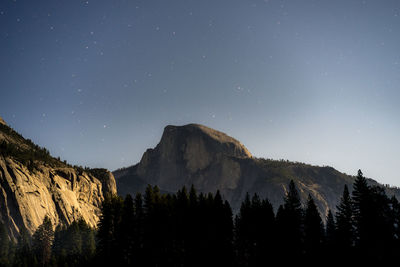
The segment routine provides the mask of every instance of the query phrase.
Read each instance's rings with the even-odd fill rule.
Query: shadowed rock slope
[[[148,149],[144,154],[140,162],[133,166],[115,171],[114,175],[117,181],[118,192],[123,195],[130,193],[143,192],[147,184],[156,185],[164,192],[175,192],[183,186],[189,187],[193,184],[198,191],[207,193],[220,190],[225,199],[229,201],[234,211],[238,210],[247,192],[251,194],[257,193],[262,197],[267,197],[272,203],[276,209],[281,204],[290,180],[294,180],[299,190],[303,203],[305,203],[309,193],[313,196],[322,214],[326,214],[329,209],[335,210],[346,183],[351,190],[355,177],[341,173],[331,167],[319,167],[301,163],[254,158],[246,148],[238,141],[223,133],[198,124],[191,124],[183,126],[166,126],[160,142],[154,149]],[[388,193],[399,196],[399,190],[392,188],[386,188]],[[370,180],[371,184],[378,185],[374,180]]]
[[[15,239],[23,226],[32,234],[43,221],[44,217],[48,214],[53,224],[63,223],[67,225],[76,219],[83,218],[90,226],[96,226],[100,215],[100,206],[105,194],[108,192],[116,194],[116,184],[112,173],[104,169],[85,169],[73,167],[50,156],[49,152],[23,137],[6,125],[4,121],[0,118],[0,221],[5,224],[11,237]]]

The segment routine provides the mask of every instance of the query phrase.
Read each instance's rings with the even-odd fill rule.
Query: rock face
[[[99,219],[101,202],[107,192],[116,194],[116,187],[115,180],[112,174],[104,169],[83,170],[66,164],[49,156],[45,149],[39,148],[2,123],[0,130],[0,221],[6,225],[11,237],[15,239],[23,226],[32,234],[43,221],[45,215],[49,216],[54,225],[62,223],[67,225],[78,218],[82,218],[90,225],[95,227]]]
[[[160,142],[155,149],[148,149],[144,154],[139,164],[129,168],[113,173],[118,177],[118,186],[122,194],[130,193],[143,190],[147,184],[154,184],[159,186],[163,190],[171,192],[176,191],[184,185],[192,185],[204,191],[211,192],[220,187],[230,189],[236,188],[240,177],[241,170],[237,160],[244,159],[251,159],[252,157],[246,148],[238,141],[230,137],[223,133],[201,125],[194,124],[190,124],[182,127],[172,126],[166,126]]]
[[[6,125],[5,121],[1,118],[3,117],[0,117],[0,124]]]
[[[144,154],[140,162],[136,165],[115,171],[114,175],[117,181],[118,192],[123,195],[128,193],[133,194],[144,191],[147,184],[157,185],[162,192],[175,192],[183,186],[189,187],[193,185],[198,191],[206,193],[220,190],[225,199],[229,201],[234,211],[238,210],[247,193],[251,195],[255,193],[268,198],[276,209],[283,201],[288,184],[292,178],[298,187],[300,195],[304,204],[309,194],[313,196],[321,213],[326,214],[329,209],[335,210],[346,183],[351,188],[355,178],[341,173],[330,167],[318,167],[300,163],[259,159],[253,157],[250,153],[239,141],[220,132],[201,125],[190,124],[183,126],[166,126],[159,144],[153,149],[148,149]],[[388,188],[389,193],[399,195],[398,190]],[[374,180],[370,180],[371,184],[377,184]]]

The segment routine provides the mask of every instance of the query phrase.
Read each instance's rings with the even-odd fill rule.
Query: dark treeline
[[[95,263],[96,257],[96,231],[92,228],[88,226],[86,222],[82,219],[75,221],[67,227],[59,224],[54,230],[50,219],[46,216],[42,223],[31,237],[25,229],[21,229],[18,242],[14,243],[8,239],[4,225],[0,223],[0,266],[22,266],[27,267],[34,266],[90,266]]]
[[[17,245],[7,242],[5,231],[0,228],[0,263],[5,266],[103,266],[236,266],[315,265],[352,265],[371,264],[382,265],[393,261],[400,250],[400,205],[395,197],[388,198],[383,188],[368,185],[360,170],[352,193],[345,187],[335,215],[329,211],[326,218],[322,219],[313,199],[310,195],[306,203],[301,203],[298,192],[293,181],[290,182],[284,202],[275,213],[270,202],[256,195],[246,196],[237,215],[233,217],[230,206],[219,194],[197,194],[193,186],[188,192],[185,187],[175,194],[161,194],[157,187],[148,186],[143,196],[139,192],[134,198],[128,194],[124,199],[118,196],[106,196],[102,206],[102,215],[96,232],[80,220],[67,227],[58,226],[54,233],[50,221],[47,217],[32,238],[23,233]]]

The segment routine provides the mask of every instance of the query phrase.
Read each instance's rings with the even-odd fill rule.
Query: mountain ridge
[[[331,167],[325,166],[321,167],[303,163],[256,158],[237,140],[221,132],[199,124],[188,124],[181,126],[169,125],[165,127],[160,142],[153,148],[147,149],[139,163],[126,168],[119,169],[113,172],[117,182],[118,192],[123,195],[130,193],[143,192],[148,184],[157,185],[163,192],[175,192],[183,186],[189,187],[193,185],[198,191],[206,193],[220,190],[225,199],[229,201],[234,211],[238,210],[247,193],[252,194],[256,193],[262,197],[267,197],[272,203],[275,209],[282,203],[285,195],[287,185],[292,178],[298,187],[301,198],[304,204],[309,194],[315,199],[321,214],[327,214],[328,209],[334,211],[346,184],[351,190],[355,177],[342,173]],[[390,195],[400,196],[400,191],[396,188],[384,187]],[[213,136],[224,136],[222,140],[231,142],[220,142]],[[376,181],[369,179],[370,185],[380,185]]]
[[[89,169],[70,165],[56,158],[52,157],[47,149],[39,147],[30,140],[25,138],[4,123],[0,123],[0,222],[5,225],[9,235],[13,240],[17,239],[22,228],[26,229],[31,235],[43,221],[44,217],[48,216],[54,225],[61,224],[69,225],[75,220],[82,218],[92,227],[96,227],[99,219],[101,204],[106,193],[117,194],[114,176],[105,169]]]

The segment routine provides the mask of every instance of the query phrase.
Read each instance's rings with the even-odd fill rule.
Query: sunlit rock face
[[[5,121],[1,118],[3,117],[0,117],[0,124],[6,125]]]
[[[165,127],[161,140],[155,148],[147,150],[138,164],[130,167],[118,170],[114,172],[118,187],[118,192],[123,195],[143,192],[147,184],[157,185],[162,192],[175,192],[184,186],[189,187],[193,185],[198,191],[206,193],[220,190],[225,199],[229,201],[234,211],[237,212],[248,191],[250,195],[257,193],[260,197],[269,199],[276,210],[283,201],[288,184],[292,178],[298,189],[301,199],[305,204],[309,194],[315,199],[320,212],[324,216],[330,208],[334,211],[342,193],[344,185],[347,184],[351,191],[354,177],[341,173],[330,167],[318,167],[296,162],[267,160],[254,158],[250,153],[240,142],[225,134],[207,127],[195,124],[191,124],[183,126],[169,126]],[[388,193],[399,195],[399,190],[388,188]],[[378,184],[374,181],[370,180],[370,184]]]
[[[4,124],[0,128],[0,142],[2,150],[0,154],[0,221],[5,224],[12,238],[16,239],[23,226],[32,234],[43,221],[45,215],[49,216],[54,225],[61,223],[67,225],[77,219],[82,218],[91,226],[96,227],[100,214],[100,207],[106,193],[117,194],[114,176],[105,169],[86,170],[79,170],[51,157],[51,164],[34,158],[28,164],[20,158],[36,149],[31,143]],[[21,152],[21,154],[5,153],[7,145]]]

